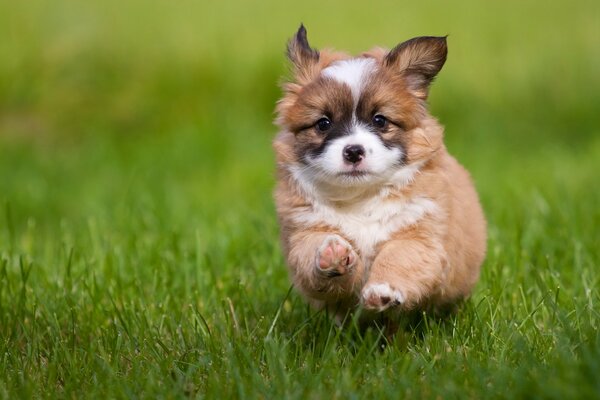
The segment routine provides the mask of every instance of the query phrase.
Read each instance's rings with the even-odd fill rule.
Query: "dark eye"
[[[385,117],[379,114],[378,114],[373,117],[372,122],[375,127],[380,129],[384,129],[387,127],[388,121]]]
[[[332,122],[327,118],[321,118],[321,119],[317,121],[316,126],[317,130],[321,132],[324,132],[330,129],[332,125]]]

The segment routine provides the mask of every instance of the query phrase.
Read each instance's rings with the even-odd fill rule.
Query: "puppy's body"
[[[377,49],[356,58],[333,52],[318,52],[308,46],[305,30],[302,26],[289,46],[289,56],[294,64],[296,81],[285,86],[286,93],[278,106],[278,122],[282,128],[274,143],[277,158],[278,180],[275,196],[284,251],[295,287],[317,307],[327,307],[341,316],[361,303],[365,309],[380,311],[393,307],[406,310],[451,304],[469,295],[478,278],[486,243],[485,220],[469,175],[446,150],[443,141],[443,128],[428,114],[425,102],[430,82],[442,66],[446,56],[445,38],[418,38],[404,43],[389,52]]]

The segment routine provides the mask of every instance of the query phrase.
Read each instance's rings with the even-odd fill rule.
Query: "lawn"
[[[180,1],[0,2],[0,398],[328,398],[600,398],[600,111],[600,5],[597,1],[543,2],[462,0],[457,2],[304,2]],[[449,58],[431,92],[431,110],[445,126],[449,150],[472,172],[489,222],[488,254],[477,289],[458,314],[442,320],[426,314],[389,339],[374,328],[360,333],[353,325],[339,330],[325,314],[310,310],[290,285],[278,242],[278,230],[272,199],[274,161],[270,143],[277,129],[271,124],[281,76],[285,76],[284,43],[304,21],[312,44],[358,52],[377,44],[389,47],[412,36],[449,34]]]

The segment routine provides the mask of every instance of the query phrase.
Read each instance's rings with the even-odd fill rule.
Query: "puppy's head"
[[[356,57],[329,51],[319,51],[310,47],[305,29],[302,25],[288,46],[288,56],[293,65],[294,81],[284,85],[285,94],[277,108],[277,122],[283,128],[286,145],[287,160],[303,170],[314,180],[336,186],[360,186],[384,183],[406,167],[422,162],[436,152],[442,144],[442,132],[425,109],[429,86],[445,62],[447,53],[446,37],[419,37],[403,42],[390,51],[376,49]]]

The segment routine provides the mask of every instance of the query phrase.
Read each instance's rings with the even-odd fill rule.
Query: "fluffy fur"
[[[359,306],[377,312],[388,310],[411,310],[450,305],[468,296],[478,279],[486,248],[486,223],[469,173],[447,152],[443,142],[443,127],[428,113],[426,101],[430,84],[445,62],[447,50],[445,37],[418,37],[402,43],[390,51],[377,48],[356,57],[333,51],[317,51],[308,44],[306,31],[302,25],[288,46],[288,55],[294,69],[294,80],[284,85],[284,95],[277,105],[277,122],[281,129],[274,142],[277,162],[278,179],[275,195],[284,252],[295,287],[316,307],[326,307],[341,316]]]

